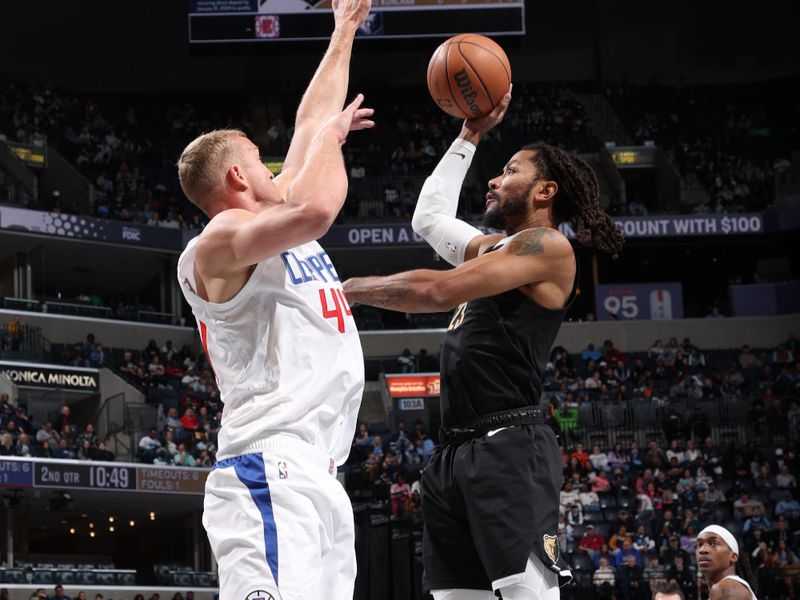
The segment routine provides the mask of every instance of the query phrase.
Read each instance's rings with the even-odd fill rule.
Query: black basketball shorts
[[[421,487],[422,507],[425,528],[423,538],[424,588],[428,590],[460,588],[469,589],[497,589],[517,575],[523,574],[532,551],[549,568],[557,573],[562,584],[572,577],[561,555],[557,534],[560,490],[562,483],[561,459],[556,437],[548,425],[520,425],[491,430],[458,445],[446,445],[434,456],[422,475]]]

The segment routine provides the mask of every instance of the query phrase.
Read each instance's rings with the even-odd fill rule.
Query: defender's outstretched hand
[[[463,138],[476,144],[480,137],[501,122],[507,110],[511,100],[511,95],[513,84],[511,84],[508,91],[497,106],[489,113],[480,117],[465,120],[459,137]]]
[[[332,5],[336,27],[347,24],[355,26],[356,28],[362,25],[366,19],[371,7],[371,0],[333,0]]]
[[[370,108],[361,108],[364,98],[363,94],[359,93],[353,101],[341,112],[330,119],[323,128],[331,131],[335,133],[339,139],[339,144],[344,144],[349,132],[373,127],[374,123],[369,117],[373,116],[374,110]]]

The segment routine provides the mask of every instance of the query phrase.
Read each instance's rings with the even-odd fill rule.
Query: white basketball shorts
[[[335,461],[316,448],[288,434],[277,434],[249,446],[244,454],[217,462],[206,481],[203,523],[219,567],[220,600],[307,600],[313,598],[329,598],[333,600],[352,600],[356,573],[353,512],[348,496],[336,477]]]

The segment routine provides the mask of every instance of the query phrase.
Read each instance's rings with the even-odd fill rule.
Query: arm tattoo
[[[719,592],[715,594],[710,594],[710,599],[717,600],[750,600],[750,595],[746,587],[739,584],[733,585],[715,586],[714,592]]]
[[[344,289],[348,299],[352,303],[369,305],[384,308],[399,310],[406,305],[410,295],[410,287],[408,283],[401,281],[394,281],[394,277],[365,277],[350,279],[344,283]]]
[[[522,231],[508,244],[508,251],[519,256],[542,254],[544,250],[543,241],[543,237],[554,234],[552,229],[544,227]]]
[[[408,297],[408,289],[397,287],[386,287],[382,289],[377,289],[370,292],[366,290],[364,293],[365,303],[375,306],[380,306],[389,307],[394,306],[399,303],[404,303]]]

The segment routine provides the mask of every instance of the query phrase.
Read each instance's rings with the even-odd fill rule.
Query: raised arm
[[[329,228],[341,208],[347,193],[347,180],[341,149],[350,130],[371,127],[373,123],[368,118],[372,110],[359,108],[364,97],[360,94],[346,109],[328,120],[309,143],[308,160],[294,179],[287,192],[286,201],[255,213],[240,209],[225,210],[213,218],[198,240],[196,267],[212,301],[221,302],[238,292],[252,265],[292,247],[319,238]]]
[[[511,98],[510,91],[492,112],[479,118],[465,121],[460,134],[442,158],[422,187],[412,220],[412,226],[415,232],[425,239],[441,257],[456,266],[479,255],[487,244],[487,238],[481,231],[469,224],[456,218],[460,191],[480,138],[501,121],[508,107]]]
[[[327,120],[341,111],[344,103],[348,87],[350,62],[353,41],[357,30],[367,17],[371,6],[371,0],[334,0],[333,5],[335,27],[327,49],[303,96],[296,114],[294,132],[281,173],[275,180],[276,185],[283,195],[304,164],[309,149],[309,145],[319,129]]]
[[[384,277],[369,277],[348,279],[343,285],[349,303],[370,305],[405,312],[444,312],[464,302],[494,295],[531,284],[548,283],[557,287],[559,291],[550,290],[548,296],[559,296],[560,300],[552,308],[560,308],[568,297],[575,271],[574,255],[569,241],[557,231],[549,228],[537,228],[522,231],[500,249],[483,255],[450,270],[416,270]]]

